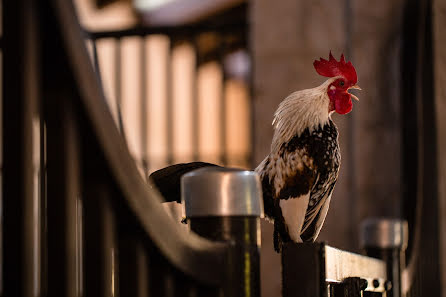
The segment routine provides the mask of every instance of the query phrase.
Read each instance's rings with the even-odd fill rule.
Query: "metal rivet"
[[[360,283],[359,281],[360,286],[360,290],[365,290],[368,286],[368,281],[365,279],[360,279]]]
[[[385,281],[384,287],[386,291],[390,291],[392,289],[392,285],[391,281],[387,280],[388,281]]]

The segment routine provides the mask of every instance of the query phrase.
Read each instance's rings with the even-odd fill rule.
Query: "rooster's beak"
[[[354,85],[354,86],[349,87],[349,89],[354,89],[361,90],[361,89],[358,85]],[[359,101],[359,98],[355,96],[356,95],[350,93],[351,97],[356,100]]]

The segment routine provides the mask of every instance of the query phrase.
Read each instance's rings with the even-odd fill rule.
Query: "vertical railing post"
[[[42,267],[40,255],[41,247],[41,235],[39,224],[41,220],[40,209],[33,157],[38,153],[40,137],[34,128],[41,115],[39,110],[41,85],[42,76],[40,58],[41,54],[40,33],[39,6],[38,1],[30,0],[19,0],[15,1],[2,1],[2,81],[1,85],[2,91],[1,97],[2,103],[0,133],[2,138],[0,152],[0,163],[2,163],[2,174],[0,184],[0,296],[34,296],[41,295],[40,284]]]
[[[93,296],[98,297],[117,296],[119,289],[119,268],[118,261],[119,253],[117,229],[117,219],[114,206],[111,200],[114,194],[113,190],[113,186],[107,183],[106,179],[89,167],[88,169],[92,174],[84,177],[85,186],[84,201],[85,205],[84,216],[85,220],[84,227],[84,240],[85,254],[84,259],[85,283],[84,287],[85,289],[84,296],[89,297]],[[94,161],[90,158],[90,165],[94,166]],[[100,164],[96,164],[96,168],[99,168]],[[94,171],[96,178],[93,175]]]
[[[362,224],[361,231],[361,244],[367,256],[381,259],[385,261],[387,265],[387,272],[388,280],[392,282],[392,288],[387,294],[388,297],[401,297],[401,273],[405,266],[405,251],[407,247],[408,239],[408,226],[406,221],[395,219],[368,219]]]
[[[239,297],[251,297],[260,296],[260,218],[263,214],[263,206],[260,180],[255,172],[211,167],[199,169],[185,175],[182,179],[182,197],[186,217],[191,230],[202,236],[215,241],[224,241],[230,243],[225,281],[222,285],[224,296]]]

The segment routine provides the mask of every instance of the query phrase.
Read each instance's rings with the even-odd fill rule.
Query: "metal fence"
[[[251,142],[251,116],[249,56],[247,50],[247,22],[238,21],[219,24],[203,24],[172,27],[145,27],[106,32],[85,32],[87,44],[91,46],[91,58],[106,92],[107,100],[121,132],[124,136],[136,161],[146,176],[151,171],[175,162],[206,161],[242,167],[251,167],[251,152],[249,146]],[[176,50],[182,46],[189,49],[189,57],[182,57],[193,64],[189,73],[174,68]],[[214,63],[215,85],[210,95],[200,91],[209,82],[199,80],[201,72],[208,65]],[[237,81],[245,91],[243,100],[232,99],[227,89],[231,81]],[[139,89],[129,93],[124,91],[126,83],[130,80],[139,80],[132,86]],[[243,144],[236,140],[230,141],[231,136],[239,134],[236,130],[244,130]],[[179,81],[184,81],[183,94],[178,94],[175,88]],[[100,53],[106,42],[112,57]],[[124,71],[130,59],[134,59],[134,67]],[[236,119],[229,120],[229,116],[240,113],[240,109],[242,114]],[[157,71],[151,76],[153,64],[159,65]],[[131,105],[131,112],[123,113],[124,108]],[[182,133],[183,143],[174,138]],[[128,45],[133,46],[133,51],[124,52]],[[187,152],[182,153],[177,150],[187,146]],[[230,122],[239,122],[236,129]],[[231,150],[231,146],[238,145],[239,149]],[[206,104],[214,104],[211,109],[206,108]],[[241,64],[243,69],[233,69]],[[159,47],[152,46],[158,40]],[[208,132],[201,133],[206,128]]]
[[[225,260],[230,247],[223,243],[213,242],[192,234],[186,234],[163,211],[157,195],[140,176],[126,145],[115,126],[83,44],[83,37],[71,3],[64,1],[46,1],[40,2],[24,0],[4,3],[5,41],[4,51],[5,59],[4,73],[10,73],[4,89],[3,121],[7,128],[3,129],[4,151],[2,202],[3,217],[2,224],[2,296],[215,296],[230,286],[224,282],[227,274]]]

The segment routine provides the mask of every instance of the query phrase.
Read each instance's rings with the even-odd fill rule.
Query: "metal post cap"
[[[208,167],[195,170],[184,175],[181,180],[182,204],[184,204],[185,217],[210,216],[263,216],[263,204],[261,183],[258,175],[253,171],[248,171],[233,169],[214,167]]]
[[[403,220],[395,219],[374,218],[370,219],[366,219],[361,225],[361,246],[364,247],[391,248],[399,248],[404,250],[407,248],[408,240],[408,226],[407,221]]]

